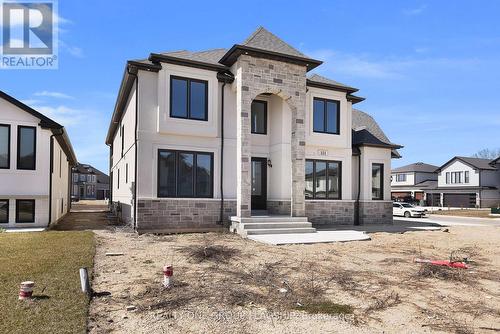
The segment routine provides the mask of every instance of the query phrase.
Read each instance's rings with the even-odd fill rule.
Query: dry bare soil
[[[500,326],[500,229],[496,227],[451,227],[448,232],[440,231],[409,232],[402,234],[375,233],[370,241],[308,245],[269,246],[228,234],[191,234],[167,236],[137,235],[123,231],[97,231],[97,246],[93,287],[100,297],[95,297],[90,305],[89,333],[368,333],[494,333]],[[456,259],[467,258],[472,261],[468,270],[434,268],[414,263],[414,258],[450,259],[450,254]],[[175,286],[171,289],[162,289],[162,265],[173,263]],[[123,252],[124,256],[106,257],[105,252]]]

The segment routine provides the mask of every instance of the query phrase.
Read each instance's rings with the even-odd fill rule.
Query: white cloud
[[[83,49],[79,47],[68,45],[68,44],[61,40],[59,40],[59,46],[61,50],[66,52],[70,54],[75,57],[80,58],[84,58],[84,56]]]
[[[63,105],[56,106],[38,105],[35,104],[31,107],[44,115],[50,118],[64,126],[73,126],[77,125],[84,120],[85,111],[68,107]]]
[[[36,92],[35,91],[34,96],[45,97],[50,97],[64,99],[73,99],[75,98],[71,96],[60,92],[52,91],[39,91],[41,92]]]
[[[312,57],[324,61],[322,68],[328,71],[359,77],[385,79],[397,79],[405,77],[409,74],[411,70],[420,69],[427,69],[431,67],[448,68],[461,68],[472,65],[477,64],[477,59],[469,58],[464,59],[458,58],[439,58],[423,57],[419,58],[413,57],[397,57],[393,56],[389,57],[378,57],[367,54],[352,54],[340,52],[332,50],[318,50],[307,53]]]
[[[419,15],[424,12],[428,5],[424,4],[418,7],[414,8],[412,8],[404,9],[403,12],[405,15]]]

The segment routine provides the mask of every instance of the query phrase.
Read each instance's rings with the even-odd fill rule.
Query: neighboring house
[[[76,164],[76,157],[64,127],[0,90],[0,227],[45,227],[63,217],[70,210],[70,175],[71,167]]]
[[[72,170],[72,199],[75,200],[87,199],[94,200],[101,200],[109,198],[109,176],[103,173],[91,165],[78,163]]]
[[[145,60],[128,61],[125,70],[106,140],[110,148],[111,199],[114,207],[119,209],[124,220],[133,222],[138,232],[177,232],[214,230],[230,220],[236,223],[253,217],[254,221],[267,221],[254,215],[283,215],[281,222],[308,221],[319,224],[392,223],[392,204],[390,192],[391,157],[399,157],[396,149],[402,147],[391,143],[372,117],[351,107],[364,99],[354,95],[356,89],[318,75],[306,74],[323,62],[306,56],[263,28],[259,28],[247,40],[228,49],[216,49],[197,52],[183,51],[153,53]]]
[[[438,182],[437,189],[427,191],[440,200],[441,205],[447,207],[495,207],[500,205],[500,169],[499,158],[494,160],[486,159],[463,157],[454,157],[443,165],[437,170],[438,174]]]
[[[428,190],[437,188],[438,176],[436,170],[440,167],[420,162],[411,164],[393,169],[391,173],[391,195],[394,200],[417,203],[421,203],[425,202],[428,205],[432,205],[439,206],[439,198],[436,203],[432,202],[435,198],[431,196],[427,197],[426,194]]]

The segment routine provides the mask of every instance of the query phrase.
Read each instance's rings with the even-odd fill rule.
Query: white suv
[[[403,216],[407,218],[414,217],[421,217],[425,216],[426,210],[422,209],[423,208],[418,208],[408,203],[402,202],[393,202],[393,216]]]

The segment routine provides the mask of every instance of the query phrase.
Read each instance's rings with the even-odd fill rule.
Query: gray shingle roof
[[[202,51],[194,52],[183,50],[167,52],[160,53],[160,54],[172,57],[197,61],[216,65],[220,65],[219,61],[222,57],[227,51],[227,49],[221,48],[211,49]]]
[[[305,55],[282,40],[261,26],[248,37],[242,44],[243,45],[259,49],[271,51],[284,54],[298,57],[309,58]]]
[[[490,159],[475,158],[467,157],[462,157],[458,156],[454,158],[456,158],[465,162],[479,169],[490,170],[496,170],[496,168],[489,164],[493,161]]]
[[[308,80],[312,82],[329,85],[335,86],[342,87],[349,90],[356,91],[357,91],[357,89],[352,87],[336,81],[317,74],[315,74],[308,76]]]
[[[420,162],[419,162],[407,165],[398,168],[392,169],[392,172],[419,172],[434,173],[440,167]]]
[[[368,114],[357,109],[352,108],[352,119],[353,139],[353,144],[358,143],[363,141],[378,145],[380,143],[393,146],[399,146],[391,142],[374,119],[373,117]],[[394,157],[401,157],[399,153],[395,148],[392,151]],[[369,134],[365,133],[368,132]],[[372,136],[368,135],[371,134]]]

